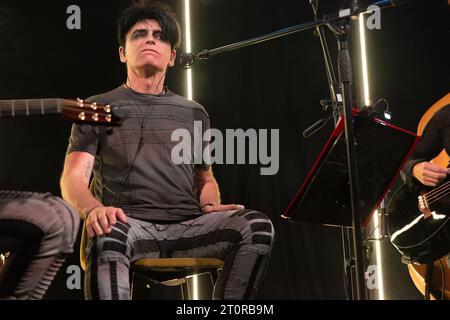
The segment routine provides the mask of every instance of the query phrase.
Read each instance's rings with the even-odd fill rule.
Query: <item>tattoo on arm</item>
[[[84,170],[84,177],[89,180],[92,172],[93,165],[93,161],[91,160],[87,160],[84,164],[83,166]]]

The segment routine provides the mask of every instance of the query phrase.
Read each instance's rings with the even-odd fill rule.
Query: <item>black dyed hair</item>
[[[155,20],[160,24],[162,32],[162,39],[170,43],[173,50],[179,47],[181,39],[180,32],[180,24],[174,11],[168,4],[157,1],[139,1],[141,2],[136,2],[121,13],[117,20],[117,30],[119,46],[125,47],[126,40],[126,36],[129,31],[135,24],[145,20]]]

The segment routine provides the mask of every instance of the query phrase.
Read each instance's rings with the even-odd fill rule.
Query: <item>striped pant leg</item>
[[[0,191],[0,251],[9,251],[10,255],[0,272],[0,298],[11,299],[42,299],[60,267],[63,263],[67,255],[73,252],[73,247],[79,227],[79,215],[61,199],[48,194],[41,194],[28,192],[8,191]]]
[[[130,281],[129,277],[130,269],[130,263],[139,258],[144,257],[159,257],[159,248],[154,246],[149,246],[154,242],[153,239],[154,234],[148,232],[149,226],[153,225],[146,222],[128,217],[125,225],[118,220],[112,228],[112,232],[102,236],[98,236],[88,239],[86,249],[87,267],[84,286],[86,298],[92,300],[126,300],[130,299]]]
[[[130,263],[138,259],[145,258],[194,257],[215,257],[225,260],[225,264],[215,289],[215,297],[219,299],[248,299],[254,296],[262,281],[269,258],[274,239],[274,230],[271,222],[264,214],[250,210],[221,212],[209,214],[184,222],[165,225],[151,223],[129,218],[127,225],[117,222],[111,233],[100,237],[95,237],[89,240],[86,251],[88,259],[88,266],[85,278],[85,291],[87,299],[129,299],[130,295],[129,274]]]
[[[173,235],[180,234],[174,246],[172,257],[215,257],[225,260],[225,264],[216,284],[214,292],[214,299],[249,299],[254,298],[264,278],[275,236],[274,228],[269,218],[262,213],[252,210],[219,212],[203,215],[195,219],[180,223],[185,229],[178,231],[179,225],[171,226]]]

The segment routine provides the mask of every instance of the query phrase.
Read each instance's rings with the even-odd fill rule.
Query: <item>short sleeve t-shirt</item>
[[[91,153],[95,158],[91,187],[92,194],[105,205],[119,207],[130,217],[150,221],[179,221],[188,219],[201,214],[201,211],[194,183],[195,170],[204,170],[209,168],[201,156],[193,154],[200,149],[194,145],[200,143],[202,151],[205,147],[203,133],[210,128],[209,116],[203,107],[197,103],[175,94],[169,91],[162,95],[141,94],[121,86],[109,92],[88,98],[87,101],[111,105],[122,120],[121,126],[113,128],[74,124],[72,128],[67,154],[77,151]],[[185,146],[192,147],[174,153],[174,148],[183,141]],[[181,155],[191,161],[179,161]],[[173,161],[173,154],[178,155],[177,161]]]

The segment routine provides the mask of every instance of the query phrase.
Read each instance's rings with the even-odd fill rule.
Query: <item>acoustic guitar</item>
[[[74,100],[55,98],[53,99],[32,99],[10,100],[0,100],[0,119],[5,118],[31,116],[40,116],[54,114],[60,114],[65,118],[73,122],[94,125],[119,126],[122,120],[115,112],[116,108],[109,105],[101,105],[94,102],[86,102],[80,99]],[[0,270],[3,265],[9,253],[2,254],[0,251]]]
[[[389,219],[389,230],[391,241],[401,254],[403,258],[408,263],[408,269],[414,283],[421,293],[425,295],[425,278],[428,263],[433,268],[432,287],[438,290],[439,297],[431,295],[431,299],[438,298],[450,299],[450,271],[445,257],[450,251],[450,179],[449,177],[433,188],[424,187],[414,194],[405,184],[395,192],[388,209]],[[450,103],[450,92],[430,108],[424,115],[419,123],[418,134],[422,134],[428,122],[436,112]],[[444,149],[432,162],[443,167],[448,167],[450,158]]]

